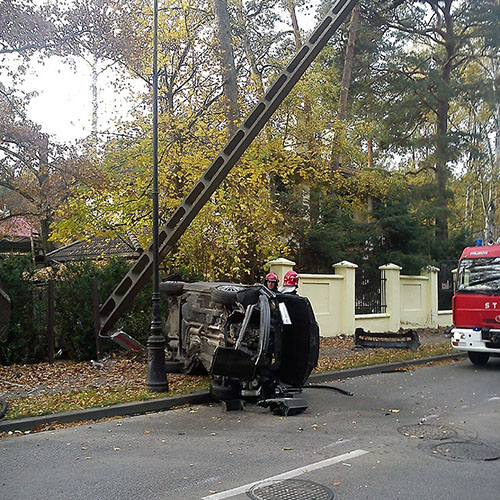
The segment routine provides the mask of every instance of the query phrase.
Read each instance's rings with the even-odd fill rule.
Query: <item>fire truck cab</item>
[[[451,344],[457,350],[467,351],[470,361],[477,365],[485,365],[491,356],[500,356],[500,243],[496,245],[469,247],[465,248],[459,261],[454,295],[452,300],[453,320],[454,328],[452,329]]]

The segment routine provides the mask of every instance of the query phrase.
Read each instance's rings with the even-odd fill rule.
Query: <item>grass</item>
[[[343,370],[375,365],[404,361],[408,361],[418,359],[456,353],[447,340],[446,342],[431,344],[425,344],[421,346],[415,351],[396,349],[384,349],[355,352],[346,356],[338,357],[324,357],[320,359],[314,373]]]
[[[199,377],[199,379],[191,382],[183,387],[179,387],[168,392],[150,392],[144,387],[130,388],[117,386],[111,387],[93,387],[80,390],[75,390],[52,394],[13,398],[8,400],[8,408],[5,419],[18,419],[33,416],[53,414],[62,412],[109,406],[115,404],[147,400],[208,390],[209,382],[208,377]]]

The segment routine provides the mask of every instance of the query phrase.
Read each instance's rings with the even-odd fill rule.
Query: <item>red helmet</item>
[[[286,286],[298,286],[299,280],[299,276],[295,271],[291,270],[285,274],[284,279],[283,285]]]
[[[273,272],[270,272],[266,275],[265,280],[266,281],[272,281],[278,283],[279,281],[277,274]]]

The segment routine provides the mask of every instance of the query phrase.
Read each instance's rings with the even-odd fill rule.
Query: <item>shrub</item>
[[[33,362],[38,360],[46,350],[46,336],[40,327],[39,319],[41,311],[36,297],[40,291],[31,284],[28,279],[34,268],[29,257],[21,256],[0,258],[0,285],[9,296],[11,300],[11,307],[10,326],[6,336],[0,340],[0,362],[4,364]]]
[[[47,334],[48,312],[47,284],[49,279],[55,280],[55,330],[56,350],[62,349],[62,356],[75,361],[88,360],[96,357],[96,348],[93,327],[92,282],[97,281],[101,303],[107,298],[129,269],[130,264],[123,259],[115,258],[105,263],[89,261],[82,261],[36,270],[28,258],[10,257],[0,260],[0,283],[4,284],[4,290],[10,295],[12,306],[11,323],[7,338],[0,342],[0,362],[4,364],[37,362],[47,358]],[[151,318],[151,284],[141,291],[116,326],[122,328],[145,344],[149,333]],[[102,339],[103,352],[108,352],[116,346],[113,342]]]

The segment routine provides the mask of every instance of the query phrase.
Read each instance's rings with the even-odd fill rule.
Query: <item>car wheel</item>
[[[480,366],[486,365],[489,359],[490,355],[489,353],[478,352],[468,351],[468,355],[471,362],[476,365],[482,365]]]
[[[239,395],[239,384],[234,380],[225,382],[221,379],[210,380],[210,393],[213,398],[218,401],[224,401],[228,400],[237,399]]]
[[[219,285],[211,290],[211,297],[214,302],[226,305],[232,305],[236,303],[237,293],[241,291],[245,290],[245,288],[241,286],[237,285]]]
[[[184,283],[180,281],[166,281],[160,283],[159,286],[160,292],[168,296],[175,296],[180,295],[183,291]]]

